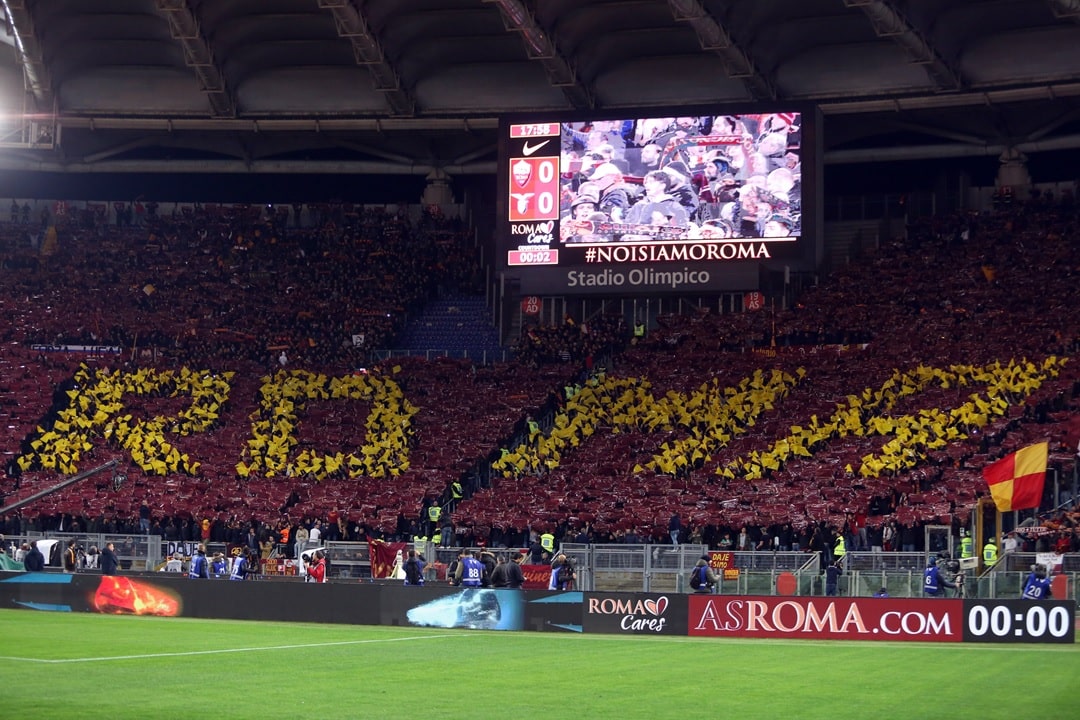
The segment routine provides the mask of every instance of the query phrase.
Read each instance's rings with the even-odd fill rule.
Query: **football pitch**
[[[227,718],[392,719],[512,718],[518,720],[566,718],[829,718],[1016,718],[1027,715],[1049,720],[1080,717],[1080,648],[1076,645],[987,645],[718,639],[449,630],[121,616],[4,610],[0,612],[0,717],[15,719]]]

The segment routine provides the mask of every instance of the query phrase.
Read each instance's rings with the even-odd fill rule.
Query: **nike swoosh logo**
[[[541,148],[551,140],[545,140],[531,147],[527,141],[524,143],[522,151],[525,156],[530,156]]]

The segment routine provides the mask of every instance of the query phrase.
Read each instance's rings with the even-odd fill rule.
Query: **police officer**
[[[1032,570],[1025,583],[1021,598],[1031,600],[1041,600],[1050,599],[1052,596],[1050,584],[1050,580],[1047,576],[1047,570],[1045,565],[1042,564],[1032,565]]]
[[[973,557],[973,540],[969,534],[962,527],[960,530],[960,558],[969,558]]]
[[[834,561],[842,567],[843,562],[846,555],[846,543],[842,532],[837,532],[834,542],[833,551],[833,555]]]
[[[427,532],[428,536],[434,535],[435,531],[438,526],[442,513],[442,508],[436,501],[427,508],[427,517],[428,525]]]
[[[450,485],[450,498],[446,508],[447,513],[453,512],[463,497],[463,487],[460,481],[454,480]],[[501,448],[500,457],[505,457],[509,452]]]
[[[419,554],[423,553],[427,550],[428,536],[418,534],[413,536],[412,541],[414,550]]]
[[[549,532],[544,532],[540,537],[539,541],[542,549],[549,557],[553,554],[554,548],[554,543],[555,539],[553,534]]]
[[[994,538],[989,538],[983,548],[983,560],[984,564],[987,569],[996,564],[998,557],[997,547]]]

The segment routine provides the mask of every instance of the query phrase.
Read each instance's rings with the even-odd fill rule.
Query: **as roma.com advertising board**
[[[696,636],[756,638],[874,640],[934,642],[988,642],[1073,643],[1075,639],[1075,601],[1059,601],[1040,603],[1010,600],[747,597],[702,595],[689,597],[688,635]]]

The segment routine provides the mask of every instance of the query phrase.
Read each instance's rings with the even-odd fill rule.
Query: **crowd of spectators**
[[[881,529],[893,521],[922,550],[922,525],[968,523],[985,464],[1028,443],[1050,440],[1051,466],[1067,488],[1073,475],[1078,434],[1068,421],[1077,410],[1080,373],[1073,359],[1080,333],[1075,308],[1079,219],[1074,205],[1017,205],[992,213],[961,213],[913,221],[905,238],[892,240],[813,287],[792,308],[720,315],[706,311],[662,318],[645,339],[612,358],[611,371],[619,378],[640,378],[650,386],[635,401],[653,408],[621,428],[617,398],[626,385],[602,386],[598,401],[569,412],[562,424],[578,436],[568,442],[559,428],[535,451],[512,453],[522,471],[506,467],[513,485],[482,492],[474,500],[477,517],[538,517],[562,538],[576,536],[584,526],[591,537],[663,540],[671,509],[683,512],[685,535],[702,537],[715,548],[715,539],[744,526],[770,539],[789,521],[799,533],[820,524],[842,530],[858,517],[860,526]],[[897,372],[917,368],[1002,367],[1011,362],[1042,362],[1050,358],[1065,359],[1028,397],[1013,396],[1005,413],[982,426],[971,425],[944,450],[909,447],[921,460],[915,466],[862,475],[870,461],[879,459],[894,435],[869,431],[830,437],[808,457],[794,457],[757,475],[745,459],[776,454],[775,443],[812,418],[826,418],[859,393],[882,394]],[[731,389],[761,367],[806,373],[775,405],[722,444],[700,450],[701,433],[670,410],[667,395],[694,400],[694,390],[709,380]],[[903,392],[895,405],[878,411],[885,422],[925,412],[958,409],[978,387],[944,384]],[[687,461],[672,468],[650,466],[648,461],[673,458]],[[875,413],[861,411],[859,425],[875,420]],[[1057,501],[1047,483],[1047,505]],[[581,422],[579,418],[600,415],[599,422]]]
[[[265,208],[258,206],[179,206],[164,217],[152,203],[138,203],[130,215],[68,209],[64,213],[0,224],[0,304],[11,321],[0,332],[0,420],[9,423],[0,496],[11,502],[55,484],[55,470],[85,469],[118,458],[129,481],[117,491],[99,477],[92,491],[83,483],[20,512],[21,520],[68,527],[77,518],[129,525],[140,499],[149,499],[156,517],[171,518],[178,527],[204,513],[217,520],[269,518],[295,508],[297,516],[325,517],[334,508],[394,535],[401,512],[413,513],[426,494],[438,495],[472,463],[484,456],[528,405],[537,406],[562,379],[563,370],[483,367],[445,359],[429,363],[406,357],[383,365],[372,360],[370,350],[386,345],[406,315],[437,293],[476,293],[480,271],[472,233],[434,208],[411,214],[337,204]],[[233,467],[249,459],[250,418],[272,372],[322,372],[341,379],[359,373],[391,378],[416,403],[409,463],[395,478],[334,476],[329,483],[299,469],[286,477],[243,476]],[[371,441],[364,420],[382,410],[361,399],[351,405],[318,397],[308,401],[294,431],[298,454],[355,452]],[[114,384],[131,415],[107,426],[87,416],[86,449],[80,462],[68,456],[50,469],[26,460],[44,433],[52,433],[76,395],[98,405]],[[214,397],[211,424],[191,434],[158,422],[188,411],[194,397],[186,371],[212,373],[216,386],[225,382],[232,392]],[[152,461],[137,463],[115,430],[130,428],[141,444],[166,437],[190,472],[155,473]],[[55,252],[42,254],[42,238],[48,227],[57,229]],[[84,363],[87,382],[97,382],[96,396],[75,382]],[[451,407],[466,414],[468,422],[449,423]]]
[[[574,363],[590,371],[597,359],[609,356],[625,348],[629,338],[625,319],[621,314],[603,313],[590,320],[580,322],[568,315],[560,325],[540,324],[531,324],[525,327],[513,347],[514,355],[520,362],[534,367],[547,363]]]
[[[190,455],[210,458],[194,478],[132,474],[121,491],[66,489],[42,509],[2,521],[53,526],[61,522],[132,529],[137,503],[145,495],[164,533],[187,534],[206,515],[213,527],[328,521],[333,512],[342,537],[409,538],[424,498],[449,499],[448,486],[502,447],[523,456],[552,450],[527,470],[473,475],[465,497],[453,503],[453,537],[470,544],[522,544],[539,527],[560,538],[626,542],[664,540],[672,512],[683,516],[682,538],[721,547],[744,529],[753,549],[784,534],[792,546],[813,547],[815,531],[837,530],[871,546],[876,533],[894,526],[898,548],[925,523],[966,523],[983,464],[1022,443],[1050,438],[1053,464],[1071,474],[1076,439],[1068,436],[1063,418],[1076,410],[1080,371],[1070,357],[1080,335],[1074,306],[1078,258],[1076,208],[1061,205],[1015,205],[991,214],[964,213],[912,222],[909,232],[822,281],[788,309],[665,317],[634,344],[622,317],[571,318],[554,327],[526,327],[517,348],[518,361],[481,369],[462,362],[405,360],[362,368],[393,379],[417,408],[409,466],[393,477],[239,476],[233,467],[247,441],[262,375],[282,368],[357,373],[405,316],[440,287],[473,288],[479,274],[467,233],[454,222],[429,214],[414,223],[403,215],[359,208],[318,213],[318,223],[298,226],[281,210],[194,208],[165,218],[147,210],[130,224],[102,224],[95,214],[59,232],[58,250],[37,263],[21,262],[30,255],[22,221],[4,228],[3,306],[13,320],[3,334],[2,361],[22,374],[4,377],[0,406],[7,397],[41,409],[63,402],[80,358],[27,350],[29,344],[117,345],[124,355],[95,361],[112,369],[147,365],[239,372],[231,379],[232,393],[212,431],[178,441]],[[967,428],[947,449],[913,448],[924,461],[871,476],[864,474],[865,457],[883,453],[889,433],[833,433],[807,457],[790,457],[752,473],[747,459],[776,454],[774,442],[920,366],[941,370],[1064,358],[1027,396],[1009,397],[1009,408],[985,427]],[[325,453],[356,447],[365,435],[365,414],[313,403],[301,415],[298,452],[311,447]],[[680,414],[679,405],[709,391],[727,398],[747,396],[754,419],[720,442],[702,417]],[[898,395],[894,405],[874,412],[893,418],[952,408],[968,400],[972,388],[937,386]],[[2,490],[10,499],[47,487],[56,477],[43,472],[11,473]],[[521,432],[529,415],[547,407],[542,433]],[[148,400],[142,416],[178,409],[163,397]],[[94,461],[126,455],[106,442],[90,451]],[[571,395],[599,398],[588,413],[571,403]],[[634,400],[628,411],[604,415],[607,402]],[[26,444],[41,434],[31,426],[14,440]],[[771,397],[767,372],[782,378]],[[535,443],[519,453],[509,440]]]
[[[287,213],[258,206],[189,206],[166,217],[150,211],[138,223],[117,225],[93,213],[50,217],[59,236],[55,252],[45,259],[35,235],[49,231],[16,224],[0,228],[0,246],[5,249],[4,295],[34,299],[50,312],[29,314],[6,330],[3,340],[50,345],[110,345],[165,354],[176,364],[193,363],[214,369],[241,360],[269,366],[293,364],[308,367],[363,365],[371,349],[382,347],[402,326],[407,314],[417,310],[440,289],[474,293],[480,290],[478,255],[460,221],[428,210],[417,220],[383,208],[355,207],[345,211],[313,211],[315,225],[290,226]]]

